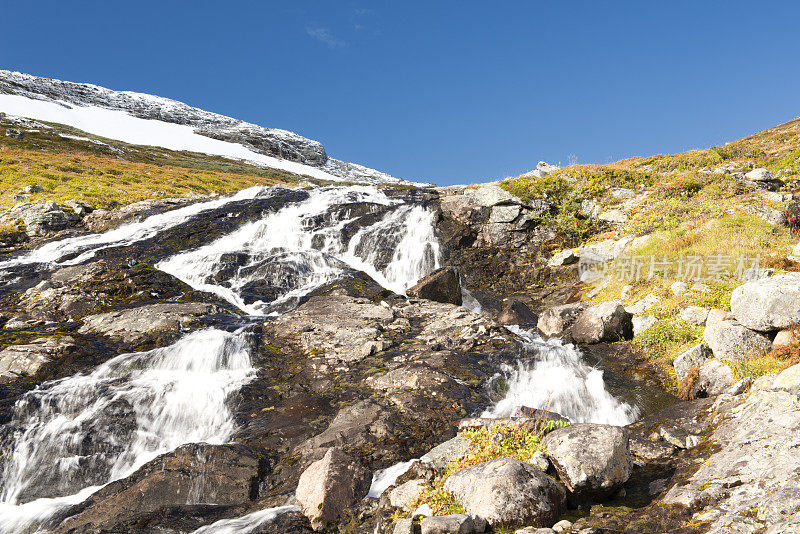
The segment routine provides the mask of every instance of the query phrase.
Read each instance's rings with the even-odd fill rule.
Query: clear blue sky
[[[0,0],[0,18],[3,22],[0,68],[164,96],[263,125],[288,129],[323,142],[329,154],[408,178],[445,184],[483,181],[529,170],[540,160],[566,163],[572,153],[581,163],[602,163],[633,155],[668,153],[723,143],[800,115],[800,5],[794,2],[553,2],[417,1],[391,2],[151,1],[117,2]]]

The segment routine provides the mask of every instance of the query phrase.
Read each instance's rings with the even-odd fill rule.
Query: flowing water
[[[43,384],[17,401],[13,418],[0,435],[4,443],[0,466],[0,532],[32,532],[58,510],[81,501],[108,482],[125,477],[155,457],[188,442],[225,443],[236,430],[228,400],[255,375],[249,355],[248,334],[243,331],[232,333],[212,328],[189,333],[169,347],[120,355],[86,373]],[[155,266],[198,289],[215,294],[257,319],[291,310],[304,295],[356,269],[365,272],[386,288],[399,294],[440,265],[441,251],[434,230],[435,213],[421,205],[391,197],[372,187],[334,187],[311,190],[305,200],[290,202],[197,247],[163,259]],[[503,370],[509,385],[508,396],[484,414],[495,417],[509,415],[516,406],[546,407],[573,420],[626,424],[636,416],[635,409],[615,400],[605,389],[601,372],[586,365],[574,348],[517,331],[528,340],[518,367]],[[211,212],[225,211],[230,203],[270,197],[271,188],[252,188],[231,197],[198,203],[103,233],[55,241],[17,258],[0,263],[0,281],[18,266],[35,265],[40,270],[85,262],[98,253],[156,238],[163,232]],[[195,531],[245,534],[293,507],[281,507],[218,522]],[[379,495],[409,464],[403,463],[376,474],[371,494]],[[465,306],[479,313],[480,305],[465,288]]]

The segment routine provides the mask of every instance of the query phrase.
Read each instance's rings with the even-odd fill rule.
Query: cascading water
[[[376,188],[362,187],[325,188],[312,191],[308,200],[290,205],[257,221],[245,225],[236,231],[200,248],[179,254],[157,264],[156,268],[171,274],[197,289],[213,293],[252,315],[276,314],[291,308],[299,298],[319,287],[340,277],[348,268],[366,272],[377,282],[396,293],[403,294],[408,287],[439,266],[440,250],[434,231],[433,212],[420,206],[401,205]],[[345,208],[340,219],[329,215],[334,206],[361,205],[361,216],[387,211],[385,215],[372,224],[362,226],[348,240],[346,228],[358,220],[358,214]]]
[[[23,396],[16,405],[11,448],[3,463],[0,491],[0,532],[18,532],[31,523],[42,520],[65,505],[82,500],[98,486],[130,474],[146,462],[185,443],[202,442],[217,444],[226,442],[236,428],[226,400],[254,375],[245,334],[209,329],[189,334],[171,346],[150,351],[120,355],[103,364],[87,375],[78,375],[50,383]]]
[[[605,388],[602,371],[586,364],[577,348],[555,339],[545,341],[536,335],[516,327],[511,329],[527,341],[523,344],[523,357],[514,368],[507,366],[503,370],[507,378],[508,391],[504,399],[483,413],[483,417],[510,417],[515,409],[522,406],[548,410],[569,418],[572,422],[587,422],[617,425],[626,425],[632,423],[638,415],[636,408],[615,399]]]

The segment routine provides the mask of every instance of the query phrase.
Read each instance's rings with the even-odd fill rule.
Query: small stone
[[[679,297],[686,293],[688,289],[688,285],[684,282],[677,281],[671,284],[670,289],[674,295]]]
[[[414,527],[413,520],[409,518],[401,518],[396,521],[394,527],[393,534],[414,534]]]
[[[416,499],[419,493],[425,487],[425,481],[422,479],[414,479],[397,486],[389,491],[389,501],[391,506],[408,510],[410,506]]]
[[[546,472],[550,467],[550,463],[546,455],[541,451],[535,451],[527,463],[531,464],[542,472]]]
[[[621,210],[617,209],[608,210],[602,211],[598,217],[599,220],[610,223],[616,225],[622,225],[626,224],[628,220],[628,216]]]
[[[558,266],[562,266],[571,265],[575,263],[579,260],[579,257],[573,250],[567,249],[556,253],[548,262],[548,266],[554,267]]]
[[[799,342],[797,330],[793,329],[785,329],[778,332],[775,337],[773,341],[773,347],[785,347]]]
[[[620,299],[623,300],[627,300],[627,299],[630,295],[633,289],[633,286],[629,285],[625,285],[622,289],[620,293]]]
[[[703,292],[707,292],[711,290],[710,289],[705,283],[700,282],[696,282],[689,288],[693,291]]]
[[[554,524],[552,528],[555,532],[559,534],[568,530],[573,526],[572,522],[566,520],[562,520]]]
[[[412,518],[423,517],[428,517],[433,516],[433,511],[431,507],[427,504],[423,504],[411,513]]]
[[[32,184],[24,187],[23,190],[26,193],[30,194],[42,192],[44,190],[42,186],[37,184]]]
[[[658,303],[661,299],[657,296],[653,294],[649,294],[644,297],[633,304],[625,307],[626,311],[634,315],[641,314],[649,310]]]

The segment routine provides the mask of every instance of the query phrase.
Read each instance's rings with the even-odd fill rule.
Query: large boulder
[[[258,497],[259,484],[268,466],[268,460],[255,451],[239,445],[190,444],[182,446],[147,463],[127,478],[115,481],[103,487],[78,506],[79,512],[62,523],[56,532],[124,532],[118,526],[168,507],[197,504],[208,504],[228,506],[248,504]]]
[[[593,306],[585,310],[570,329],[571,336],[577,343],[597,343],[603,341],[617,341],[631,338],[633,333],[632,316],[625,309],[620,301],[610,301]]]
[[[561,334],[567,330],[588,307],[587,303],[579,302],[557,306],[546,309],[538,318],[537,327],[545,336],[553,336]]]
[[[733,371],[730,366],[717,359],[710,359],[702,364],[699,368],[698,372],[698,376],[693,386],[693,392],[695,397],[715,396],[728,391],[736,382]]]
[[[718,320],[713,321],[709,318],[702,337],[716,358],[727,360],[745,360],[762,356],[771,348],[771,340],[764,335],[749,329],[732,319]]]
[[[55,202],[49,201],[45,201],[47,202],[34,204],[25,212],[23,219],[27,233],[30,237],[43,236],[50,232],[58,231],[66,228],[74,224],[78,221],[78,217],[74,214],[65,212]]]
[[[553,524],[565,509],[566,493],[563,487],[545,474],[528,464],[515,459],[503,458],[481,463],[453,473],[445,482],[445,488],[452,493],[468,513],[486,520],[492,525],[516,526],[529,525],[543,526]]]
[[[702,365],[707,360],[711,357],[710,352],[704,344],[698,344],[679,355],[673,362],[674,371],[680,383],[684,380],[688,374],[689,370],[693,367]]]
[[[800,321],[800,273],[794,272],[773,275],[769,278],[747,282],[733,291],[731,298],[731,307],[732,313],[739,323],[750,329],[766,332],[785,328]]]
[[[329,521],[335,521],[345,509],[357,503],[367,495],[371,482],[371,473],[361,464],[338,448],[332,446],[323,458],[313,463],[301,474],[296,491],[296,497],[305,514],[316,528],[324,528]]]
[[[447,267],[438,270],[425,277],[407,291],[409,296],[427,299],[439,302],[462,305],[462,298],[459,274],[453,267]]]
[[[571,425],[548,434],[544,441],[548,455],[560,478],[577,502],[602,499],[609,497],[621,487],[630,477],[632,469],[632,461],[629,448],[629,434],[627,429],[618,426],[584,423]]]
[[[501,312],[497,315],[497,320],[500,324],[509,325],[533,325],[537,323],[538,318],[523,301],[512,298],[504,302]]]

